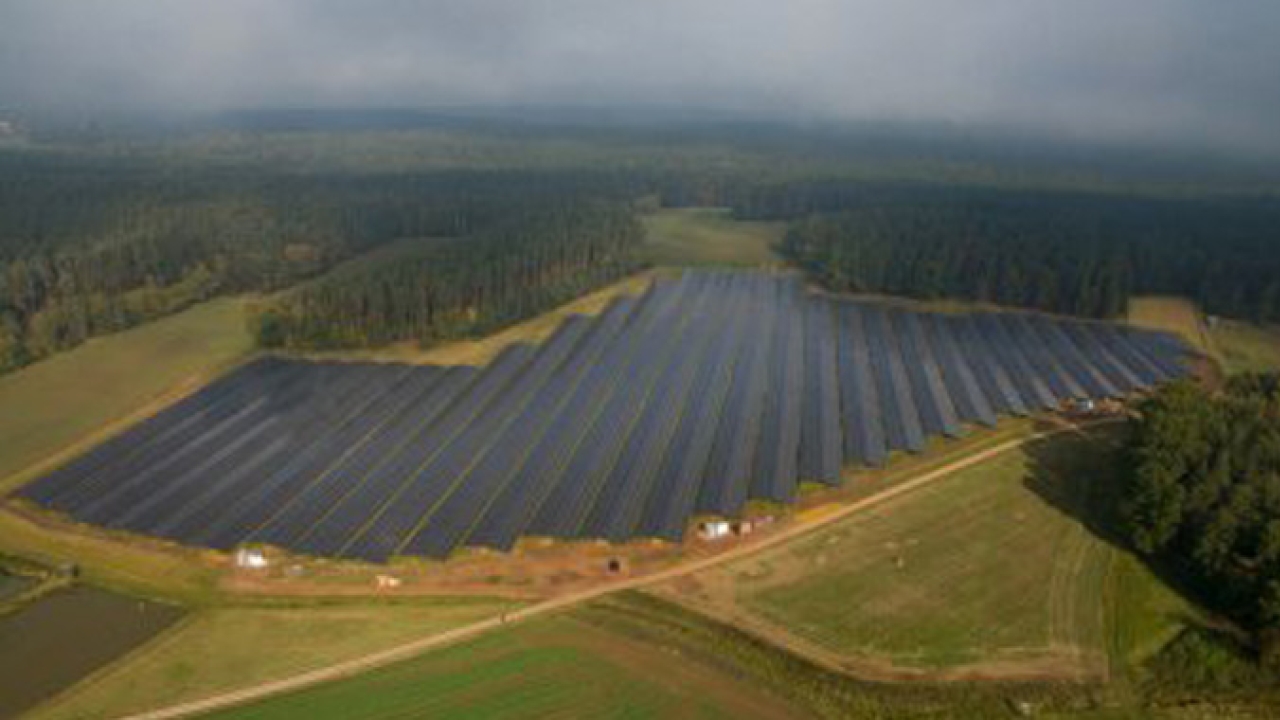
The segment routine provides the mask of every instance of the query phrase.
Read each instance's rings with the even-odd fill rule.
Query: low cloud
[[[477,0],[473,2],[250,0],[191,2],[7,0],[0,9],[0,113],[94,115],[153,113],[181,115],[251,107],[425,107],[471,105],[685,105],[770,117],[944,122],[1012,125],[1091,138],[1139,138],[1280,154],[1280,3],[1264,0],[1209,3],[1198,0],[1061,1],[1039,0],[917,0],[891,4],[872,0],[650,0],[626,3],[579,0]]]

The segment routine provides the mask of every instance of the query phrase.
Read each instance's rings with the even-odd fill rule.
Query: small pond
[[[11,614],[0,616],[0,718],[14,717],[141,645],[179,620],[185,612],[179,607],[135,599],[89,586],[78,585],[53,592]],[[7,588],[8,580],[0,578],[1,587]]]

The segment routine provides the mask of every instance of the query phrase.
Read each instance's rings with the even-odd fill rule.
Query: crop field
[[[316,719],[437,717],[444,718],[514,718],[576,717],[623,718],[800,718],[807,714],[726,672],[695,661],[673,663],[669,652],[568,616],[540,621],[346,680],[213,715],[219,719],[260,720],[303,717]]]
[[[1119,397],[1184,374],[1184,345],[1168,335],[1111,325],[1013,313],[935,314],[808,294],[793,275],[703,270],[657,280],[643,296],[619,298],[597,317],[570,317],[544,344],[511,346],[485,368],[308,363],[269,359],[255,362],[22,489],[22,497],[80,521],[220,549],[261,542],[306,554],[381,562],[399,554],[442,558],[463,545],[510,549],[521,535],[623,541],[639,537],[680,540],[694,515],[737,516],[749,500],[792,501],[802,480],[837,485],[847,465],[881,466],[893,451],[920,451],[930,436],[960,436],[971,423],[993,425],[1000,414],[1026,415],[1074,400]]]
[[[362,603],[339,602],[289,603],[215,607],[201,610],[180,626],[103,672],[76,686],[32,714],[31,720],[92,720],[124,717],[130,714],[202,698],[235,689],[287,678],[488,617],[513,608],[510,602],[484,598],[437,598],[404,602]]]

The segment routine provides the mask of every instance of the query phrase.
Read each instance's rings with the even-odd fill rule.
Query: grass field
[[[748,266],[776,264],[779,260],[772,250],[772,246],[781,239],[785,229],[784,223],[749,222],[737,221],[732,218],[729,210],[720,208],[664,209],[644,216],[643,220],[647,233],[647,240],[643,255],[644,259],[657,266],[682,266],[699,265],[722,266]]]
[[[1167,297],[1143,297],[1133,299],[1130,304],[1128,320],[1135,325],[1176,333],[1189,341],[1198,349],[1219,363],[1226,374],[1231,375],[1246,372],[1280,372],[1280,328],[1260,326],[1236,320],[1219,319],[1210,325],[1201,320],[1201,313],[1193,302],[1185,298]]]
[[[1128,321],[1137,326],[1169,332],[1180,336],[1202,352],[1214,357],[1214,346],[1202,321],[1200,312],[1195,303],[1186,298],[1157,296],[1131,298],[1128,311]]]
[[[250,706],[213,715],[217,718],[244,720],[305,717],[314,720],[358,718],[538,718],[555,717],[626,718],[769,718],[804,717],[787,704],[725,673],[694,662],[673,662],[672,654],[661,647],[644,644],[579,621],[571,615],[538,621],[357,677]]]
[[[1273,327],[1263,327],[1237,321],[1218,320],[1210,330],[1210,334],[1219,354],[1225,370],[1229,374],[1236,374],[1246,372],[1280,372],[1280,329]]]
[[[194,389],[247,354],[252,347],[239,299],[218,299],[134,329],[88,341],[81,346],[0,378],[0,493],[32,478],[41,464],[60,455],[65,458],[142,415],[176,393]]]
[[[318,667],[370,653],[402,642],[494,615],[514,606],[499,600],[461,598],[392,603],[343,603],[293,606],[221,607],[203,610],[155,642],[34,713],[32,718],[108,718],[212,695],[224,691],[292,676]]]
[[[268,720],[299,717],[316,718],[682,718],[874,718],[878,720],[929,717],[981,720],[1008,716],[1010,697],[1047,710],[1078,706],[1089,701],[1088,688],[1026,683],[869,683],[818,667],[791,653],[720,622],[645,594],[623,593],[555,617],[513,627],[377,671],[213,715],[220,720]]]
[[[1144,607],[1162,607],[1167,595],[1149,576],[1120,576],[1142,585],[1141,592],[1126,586],[1122,594],[1112,590],[1117,552],[1083,524],[1090,483],[1109,481],[1113,464],[1113,438],[1061,436],[1003,455],[832,526],[796,543],[674,585],[669,594],[718,616],[735,615],[796,637],[800,643],[835,656],[872,663],[884,669],[1000,668],[1019,663],[1066,675],[1102,672],[1111,646],[1103,596],[1140,597]],[[1135,648],[1152,636],[1164,634],[1173,617],[1162,613],[1137,622],[1126,610],[1124,648]],[[1164,593],[1156,601],[1142,593]]]

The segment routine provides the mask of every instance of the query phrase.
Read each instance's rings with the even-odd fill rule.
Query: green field
[[[516,626],[377,671],[212,715],[222,720],[267,720],[277,718],[661,718],[678,717],[893,719],[929,717],[977,720],[1007,716],[1010,698],[1020,698],[1046,710],[1080,707],[1090,701],[1087,688],[1038,683],[870,683],[818,667],[798,656],[710,618],[645,594],[623,593],[555,617]]]
[[[647,237],[642,257],[652,264],[662,266],[753,266],[774,264],[780,261],[771,249],[782,237],[786,226],[782,223],[748,222],[734,220],[727,208],[687,208],[683,209],[666,209],[643,216]]]
[[[1192,343],[1196,348],[1218,362],[1226,374],[1231,375],[1248,372],[1280,372],[1280,328],[1262,326],[1237,320],[1219,318],[1208,323],[1201,320],[1202,314],[1193,302],[1184,298],[1168,297],[1142,297],[1133,299],[1130,304],[1128,319],[1133,324],[1175,333]]]
[[[113,335],[95,338],[76,348],[0,378],[0,493],[30,479],[39,463],[86,448],[92,440],[125,425],[175,393],[194,389],[250,352],[252,343],[245,325],[241,300],[222,299],[205,303],[169,317]]]
[[[534,622],[357,677],[212,716],[218,718],[244,720],[283,718],[333,719],[422,718],[765,718],[804,717],[787,704],[725,673],[694,662],[676,661],[665,648],[647,645],[577,620],[571,615]]]
[[[1280,372],[1280,329],[1273,327],[1263,327],[1251,324],[1223,319],[1215,322],[1210,331],[1211,336],[1219,354],[1225,370],[1230,374],[1249,372]]]
[[[1213,344],[1205,326],[1201,319],[1201,313],[1195,303],[1186,298],[1158,296],[1134,297],[1129,302],[1128,319],[1130,323],[1138,326],[1172,333],[1181,337],[1197,349],[1211,356],[1214,354]]]
[[[181,626],[132,656],[126,657],[107,672],[80,685],[33,714],[32,718],[107,718],[196,699],[221,692],[290,677],[326,665],[358,657],[509,610],[513,604],[498,600],[460,598],[390,603],[367,602],[253,607],[217,607],[199,611]]]
[[[1119,553],[1084,526],[1090,489],[1114,478],[1114,436],[1060,436],[1002,455],[841,522],[786,547],[698,576],[696,586],[684,585],[685,601],[723,612],[736,612],[792,635],[824,652],[895,668],[1006,667],[1018,663],[1066,675],[1101,672],[1109,649],[1107,612],[1099,597],[1120,595],[1110,587],[1117,577],[1146,584],[1140,592],[1126,586],[1122,598],[1141,595],[1144,606],[1162,607],[1167,595],[1149,576],[1112,573]],[[1137,626],[1127,613],[1126,633],[1143,635],[1123,642],[1128,649],[1153,635],[1166,636],[1173,617],[1163,613],[1144,618],[1149,625]],[[1141,593],[1160,592],[1156,602]]]

